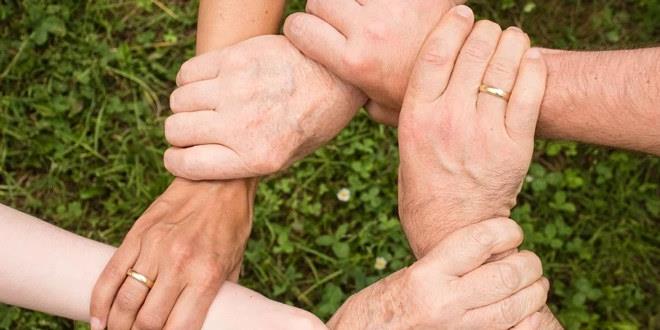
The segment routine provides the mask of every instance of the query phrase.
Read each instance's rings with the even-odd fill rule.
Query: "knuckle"
[[[135,329],[142,330],[154,330],[161,329],[165,323],[166,320],[160,315],[149,312],[144,313],[140,312],[137,317],[134,326]]]
[[[174,267],[175,268],[180,270],[185,268],[188,263],[189,263],[190,259],[193,255],[193,250],[190,244],[186,242],[182,242],[178,241],[173,243],[170,249],[170,259]]]
[[[499,305],[499,323],[503,326],[507,328],[513,325],[518,321],[519,307],[513,299],[504,299]]]
[[[407,281],[411,286],[411,287],[415,288],[419,286],[428,281],[428,273],[423,266],[422,268],[418,263],[418,265],[414,265],[406,269],[406,277]]]
[[[439,41],[433,41],[429,48],[422,55],[420,60],[432,66],[437,67],[444,67],[452,62],[452,58],[451,54],[447,51],[447,47],[442,47]]]
[[[126,312],[131,311],[138,308],[141,303],[140,296],[137,292],[135,292],[128,290],[121,290],[117,295],[115,302],[117,309],[122,312]]]
[[[480,37],[477,37],[468,43],[463,50],[463,52],[468,59],[472,61],[483,61],[487,60],[490,56],[492,50],[492,46],[490,42]]]
[[[365,37],[369,39],[372,42],[380,42],[386,40],[388,36],[392,35],[388,26],[384,21],[378,21],[380,22],[375,22],[364,27],[364,31]]]
[[[503,288],[510,291],[517,289],[519,285],[521,280],[516,268],[512,264],[505,262],[501,262],[497,267],[498,273],[500,277],[500,283]]]
[[[223,279],[220,271],[216,267],[212,266],[208,266],[201,269],[207,269],[201,273],[196,281],[197,281],[197,284],[206,289],[213,289],[219,287]]]
[[[469,232],[469,236],[471,240],[480,246],[485,247],[490,247],[495,241],[495,236],[486,226],[478,224],[473,228],[471,228]]]
[[[506,77],[515,76],[516,70],[514,63],[501,58],[493,59],[489,65],[488,70],[489,74],[498,77]]]

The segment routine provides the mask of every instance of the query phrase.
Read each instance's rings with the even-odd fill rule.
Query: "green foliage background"
[[[193,55],[196,2],[179,1],[64,1],[11,0],[0,3],[0,201],[84,236],[117,245],[134,220],[171,181],[160,161],[165,146],[161,126],[168,112],[167,101],[179,64]],[[660,231],[659,158],[564,142],[538,141],[534,162],[513,216],[525,227],[526,247],[539,253],[553,286],[550,301],[562,322],[570,329],[660,329],[659,277]],[[271,297],[312,311],[325,319],[351,293],[413,261],[397,221],[396,202],[397,147],[395,131],[373,124],[362,114],[332,143],[286,172],[260,184],[253,235],[249,244],[242,283]],[[481,17],[523,27],[539,46],[579,49],[604,49],[654,45],[660,41],[660,3],[656,0],[549,1],[475,0],[470,3]],[[0,304],[0,329],[81,329],[82,324]],[[335,193],[344,186],[353,192],[349,203],[338,202]],[[288,12],[304,9],[304,1],[289,1]],[[388,260],[385,271],[373,268],[377,256]]]

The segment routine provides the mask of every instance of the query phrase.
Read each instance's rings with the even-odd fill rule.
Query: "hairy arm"
[[[544,56],[549,69],[548,84],[538,125],[538,135],[542,137],[577,141],[634,150],[660,155],[660,58],[660,48],[593,52],[578,52],[546,50]]]
[[[31,216],[0,204],[0,239],[3,243],[0,255],[3,265],[0,269],[0,302],[77,320],[88,321],[90,317],[89,313],[90,293],[99,274],[114,252],[115,248],[68,232]],[[222,287],[213,302],[203,327],[209,329],[236,329],[240,328],[261,329],[270,329],[275,326],[281,329],[308,329],[322,326],[322,322],[307,312],[269,300],[257,293],[233,283],[226,282]]]

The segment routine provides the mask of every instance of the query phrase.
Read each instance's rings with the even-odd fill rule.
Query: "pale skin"
[[[584,52],[548,54],[552,51],[544,51],[548,70],[548,80],[539,118],[537,136],[564,138],[660,154],[657,106],[660,86],[657,60],[660,49],[654,49],[588,53]],[[359,8],[354,1],[310,1],[314,15],[296,14],[289,17],[285,25],[285,32],[292,42],[308,56],[318,61],[342,78],[363,90],[371,98],[369,111],[376,120],[395,125],[399,119],[398,111],[408,75],[390,75],[399,68],[412,68],[413,56],[401,58],[400,54],[414,53],[421,45],[421,41],[411,50],[405,47],[408,40],[423,40],[435,23],[432,15],[423,16],[429,20],[419,20],[420,15],[396,16],[410,11],[376,8],[376,4],[384,6],[401,4],[396,1],[359,1]],[[283,169],[301,155],[289,156],[300,146],[321,146],[313,139],[269,123],[284,121],[278,116],[287,116],[291,120],[314,109],[292,107],[280,114],[272,113],[247,112],[242,114],[248,126],[232,120],[230,125],[223,125],[223,118],[204,134],[187,141],[188,147],[166,154],[165,161],[169,171],[185,176],[194,168],[195,177],[237,177],[236,171],[230,171],[228,167],[268,161],[273,158],[277,160],[272,168],[264,167],[272,172]],[[267,150],[284,150],[282,154],[274,153],[256,155],[240,154],[232,159],[218,157],[210,152],[192,152],[209,141],[221,145],[232,145],[226,136],[238,136],[248,127],[264,132],[277,132],[281,139],[260,145]],[[445,234],[481,218],[475,217],[443,222],[440,235],[425,235],[427,226],[410,226],[408,232],[424,239],[410,244],[431,246]],[[226,89],[221,92],[205,91],[206,102],[195,110],[216,109],[221,119],[224,111],[220,95],[233,94]],[[170,140],[174,140],[190,132],[179,128],[205,126],[205,122],[179,116],[176,130],[165,131]],[[178,92],[178,100],[193,99],[200,97],[193,86]],[[333,115],[344,121],[353,116],[355,109],[337,107]],[[398,38],[400,29],[421,34],[421,38]],[[200,68],[221,64],[207,59],[199,59],[196,64]],[[430,56],[440,62],[447,62],[447,55],[439,48],[439,52]],[[456,207],[455,212],[481,213],[480,209],[464,210]],[[390,13],[387,20],[373,14],[379,11]],[[428,8],[428,4],[422,0],[413,2],[424,8]],[[235,57],[248,50],[237,46]],[[389,77],[401,77],[398,83],[392,83]],[[259,85],[260,78],[244,84]],[[301,79],[300,86],[314,85]],[[341,5],[352,6],[352,10],[342,10]],[[203,79],[216,79],[220,75],[210,75]],[[318,128],[327,121],[318,118]],[[274,56],[271,63],[283,62]],[[565,78],[574,76],[578,71],[580,78]],[[451,6],[442,5],[440,11]],[[265,59],[261,66],[269,66]],[[377,75],[387,72],[387,77]],[[280,140],[289,141],[284,146]],[[213,132],[225,132],[221,136]]]
[[[468,7],[460,6],[450,11],[430,35],[420,53],[408,87],[400,119],[399,142],[401,157],[399,173],[399,206],[402,225],[417,257],[423,257],[438,245],[438,240],[453,231],[444,232],[450,224],[456,225],[467,222],[479,222],[485,214],[507,214],[513,206],[532,156],[535,126],[544,92],[547,71],[539,50],[529,48],[529,38],[517,28],[502,32],[497,24],[482,20],[473,25],[473,16]],[[375,314],[362,307],[369,299],[363,291],[352,298],[351,310],[340,309],[337,314],[345,316],[337,320],[359,320],[362,314]],[[512,93],[509,102],[497,97],[479,92],[481,81],[500,81]],[[543,329],[560,327],[549,312],[541,315]],[[441,47],[450,59],[439,63],[434,55]],[[511,325],[491,321],[489,327],[505,329]],[[483,52],[473,51],[477,45],[487,46]],[[375,315],[388,315],[384,310]],[[505,315],[510,315],[511,311],[501,311]],[[509,258],[505,254],[496,258]]]
[[[284,29],[286,35],[303,53],[325,66],[339,77],[363,90],[378,107],[372,113],[375,119],[396,126],[404,89],[415,57],[408,55],[419,50],[423,40],[418,35],[426,36],[440,18],[427,13],[433,9],[445,13],[451,2],[428,0],[403,1],[391,0],[343,0],[333,1],[313,0],[308,2],[307,13],[297,13],[288,17]],[[600,52],[567,52],[552,50],[544,50],[548,71],[548,82],[539,120],[537,134],[542,137],[572,140],[640,151],[660,155],[660,109],[656,106],[660,100],[660,65],[657,60],[660,55],[660,48]],[[437,60],[445,61],[445,54],[440,49]],[[416,37],[402,38],[403,31]],[[389,13],[388,19],[382,21],[383,13]]]
[[[352,0],[333,1],[308,1],[308,8],[315,14],[297,13],[287,18],[283,29],[291,44],[283,41],[275,43],[272,39],[252,40],[250,46],[238,44],[224,51],[226,56],[210,54],[192,59],[181,69],[180,76],[189,77],[172,96],[172,108],[182,110],[171,118],[165,130],[168,140],[174,147],[165,154],[165,165],[173,174],[192,179],[227,179],[270,174],[284,169],[293,162],[323,145],[338,130],[335,125],[348,123],[358,110],[349,106],[370,99],[367,106],[372,117],[380,122],[397,125],[399,111],[414,59],[428,33],[451,6],[451,2],[431,0],[402,1],[370,0],[363,6]],[[548,71],[548,81],[538,123],[537,136],[571,140],[660,154],[660,114],[657,105],[660,101],[660,47],[635,50],[600,52],[569,52],[544,50]],[[240,83],[225,84],[220,88],[208,88],[226,79],[217,68],[240,70],[246,63],[233,64],[226,58],[251,58],[256,48],[266,49],[275,47],[281,48],[280,53],[258,59],[260,70]],[[245,95],[252,106],[241,113],[240,121],[233,118],[235,105],[224,103],[227,95],[238,95],[246,89],[242,86],[271,91],[271,99],[252,99]],[[275,136],[279,139],[264,139],[258,145],[261,149],[247,151],[234,147],[247,130],[260,133],[255,138]],[[344,102],[323,98],[319,91],[311,89],[289,98],[288,92],[319,84],[332,91],[338,91],[345,96]],[[299,49],[308,57],[323,65],[319,72],[317,63],[296,59],[295,48]],[[333,104],[332,111],[315,112],[320,107],[311,105],[319,101]],[[266,111],[262,109],[275,109],[273,99],[282,99],[276,103],[287,105],[286,111]],[[209,116],[191,114],[203,110],[215,110],[214,120],[209,121]],[[282,68],[282,63],[295,63],[303,73]],[[304,124],[310,129],[302,129],[296,124],[300,118],[312,118]],[[342,80],[361,89],[365,94],[355,94]],[[277,89],[273,82],[288,83],[289,89]],[[340,79],[329,79],[325,67]],[[439,52],[436,60],[445,61],[446,54]],[[275,73],[264,68],[280,67]],[[333,123],[326,130],[322,124]]]
[[[103,268],[116,250],[114,247],[73,234],[26,214],[0,204],[0,241],[4,242],[0,255],[3,265],[0,269],[0,302],[43,312],[80,321],[90,321],[89,307],[92,289]],[[206,329],[324,329],[323,323],[309,312],[270,300],[253,291],[231,282],[225,282],[213,300],[204,321],[199,327]]]
[[[294,95],[289,98],[279,97],[277,93],[291,81],[298,83],[307,82],[304,86],[314,86],[315,80],[322,76],[325,82],[337,81],[330,75],[326,74],[314,63],[306,60],[280,35],[254,38],[216,53],[197,57],[185,63],[177,80],[181,87],[171,95],[171,106],[176,114],[168,119],[166,129],[168,140],[180,147],[169,150],[166,156],[166,166],[170,166],[167,159],[188,153],[196,154],[205,152],[196,148],[185,148],[193,139],[202,138],[213,144],[213,134],[217,133],[228,139],[205,147],[216,149],[214,156],[219,161],[232,158],[239,160],[241,155],[240,150],[244,148],[243,155],[255,156],[247,152],[260,151],[259,146],[267,145],[274,137],[268,138],[268,134],[278,137],[277,131],[261,132],[249,139],[242,138],[237,129],[245,129],[229,124],[226,131],[218,131],[214,127],[197,126],[205,122],[220,122],[239,123],[247,116],[248,128],[280,113],[302,109],[311,109],[294,114],[293,118],[312,118],[299,124],[303,132],[313,132],[318,135],[318,130],[336,122],[320,120],[316,113],[324,113],[326,108],[312,107],[316,104],[331,105],[329,114],[341,109],[350,109],[350,104],[336,104],[336,92],[349,94],[350,90],[344,89],[312,88],[301,94],[297,89],[285,90],[285,95]],[[404,271],[389,278],[383,283],[369,288],[352,298],[329,323],[332,328],[366,328],[365,320],[371,320],[371,326],[382,327],[414,327],[424,325],[436,327],[451,326],[460,327],[460,323],[452,324],[445,313],[452,314],[451,309],[441,303],[430,308],[434,313],[416,312],[416,301],[434,298],[421,293],[435,290],[416,291],[405,289],[411,271]],[[410,309],[410,311],[394,311],[399,319],[393,325],[388,319],[383,319],[386,297],[390,297]],[[481,327],[489,327],[495,325],[507,328],[515,325],[524,318],[525,314],[506,320],[482,319]],[[246,110],[238,115],[207,109],[218,109],[220,104],[230,109],[239,107]],[[256,72],[262,83],[258,85],[244,85],[251,75]],[[281,63],[297,62],[296,70],[280,70]],[[199,171],[204,172],[204,167],[183,167],[183,171],[192,175]],[[286,99],[288,103],[304,107],[277,107],[280,99]],[[186,126],[177,126],[187,117],[196,117],[195,121]],[[268,103],[262,108],[258,108],[262,95],[268,95]],[[294,120],[272,126],[281,128],[298,121]],[[181,97],[189,92],[197,94],[198,98]],[[255,163],[254,171],[268,170]],[[213,93],[217,89],[229,91],[220,95]],[[240,171],[245,164],[230,170],[235,173]],[[204,83],[194,83],[196,77],[201,78]],[[525,301],[522,305],[541,307]],[[232,56],[236,52],[245,55],[240,57]],[[317,130],[305,129],[309,125]],[[259,56],[251,55],[259,50]],[[262,114],[253,117],[253,112]],[[244,72],[249,72],[248,76],[244,78]],[[262,141],[259,136],[266,136]]]
[[[500,218],[488,220],[453,233],[424,259],[374,284],[370,288],[393,296],[408,297],[419,305],[407,305],[416,309],[413,320],[409,315],[398,315],[397,324],[404,326],[442,325],[447,327],[488,328],[490,324],[524,319],[512,329],[519,330],[536,329],[541,319],[540,314],[533,311],[545,302],[549,284],[542,276],[540,260],[531,253],[522,251],[497,262],[484,263],[493,255],[516,247],[522,242],[522,230],[513,220]],[[68,232],[29,215],[0,204],[0,238],[5,248],[0,251],[3,266],[0,270],[0,302],[35,310],[76,320],[89,321],[90,294],[98,276],[116,248]],[[225,282],[213,300],[202,324],[195,328],[214,329],[327,329],[323,323],[309,312],[270,300],[255,292],[231,282]],[[339,328],[355,329],[356,323],[344,322]],[[504,308],[511,308],[511,314],[506,318],[499,312]],[[372,321],[371,326],[382,328]],[[189,324],[183,329],[194,329]]]
[[[236,281],[239,275],[243,252],[251,229],[252,207],[257,181],[253,179],[233,181],[216,181],[194,182],[177,177],[169,188],[154,202],[136,222],[99,277],[90,303],[91,325],[93,329],[158,329],[199,328],[224,280]],[[197,50],[198,54],[222,48],[257,35],[271,33],[277,30],[282,13],[284,0],[252,1],[225,0],[221,1],[201,1],[199,12]],[[131,268],[157,282],[151,290],[125,275]]]

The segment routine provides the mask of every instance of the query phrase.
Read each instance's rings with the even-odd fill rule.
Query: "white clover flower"
[[[525,181],[528,182],[528,183],[533,181],[534,179],[534,177],[530,175],[528,175],[525,177]]]
[[[337,193],[337,199],[342,202],[347,202],[350,200],[351,196],[351,191],[347,188],[341,188]]]
[[[381,257],[377,257],[374,264],[374,268],[377,270],[382,270],[386,267],[388,262],[387,261],[385,258]]]

